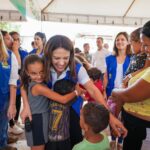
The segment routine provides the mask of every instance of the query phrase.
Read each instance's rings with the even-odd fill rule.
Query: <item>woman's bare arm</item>
[[[14,85],[10,85],[10,101],[8,110],[7,115],[9,118],[9,119],[13,119],[15,117],[16,113],[16,86]]]
[[[100,92],[97,88],[93,83],[92,81],[88,81],[87,83],[83,85],[88,92],[89,92],[90,96],[94,99],[99,103],[103,105],[108,109],[108,107],[105,100],[104,99],[104,98]],[[119,136],[121,136],[121,134],[125,137],[127,135],[127,131],[121,122],[110,113],[110,121],[109,121],[111,126],[116,134]]]
[[[104,98],[102,94],[98,89],[93,83],[92,81],[88,81],[87,83],[83,85],[86,90],[87,90],[91,97],[97,101],[99,103],[103,105],[107,108],[108,108],[105,100],[104,99]]]
[[[113,97],[114,101],[121,100],[122,102],[126,102],[130,103],[139,102],[144,100],[148,98],[150,98],[150,83],[149,83],[146,81],[142,79],[139,80],[131,86],[125,89],[114,89],[112,92],[112,99]]]

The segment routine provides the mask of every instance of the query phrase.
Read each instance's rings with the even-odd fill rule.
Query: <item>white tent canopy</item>
[[[16,6],[12,6],[14,5],[8,0],[0,0],[0,21],[13,21],[11,22],[16,21],[24,21],[27,19],[22,15],[21,15],[15,7]]]
[[[149,6],[150,8],[150,0],[29,0],[32,1],[32,4],[34,8],[34,11],[38,12],[41,16],[41,20],[44,21],[70,22],[75,23],[97,24],[119,25],[128,25],[132,26],[137,25],[141,25],[150,19]],[[25,18],[21,15],[9,0],[0,0],[1,5],[0,6],[0,19],[10,21],[25,20]]]

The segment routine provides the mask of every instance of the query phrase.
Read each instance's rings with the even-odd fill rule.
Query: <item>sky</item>
[[[63,23],[49,22],[45,22],[35,21],[31,20],[33,21],[15,23],[19,25],[20,25],[20,34],[23,38],[22,39],[22,47],[28,50],[29,52],[31,49],[31,41],[33,41],[34,35],[37,32],[43,32],[46,34],[47,40],[52,36],[58,34],[60,34],[68,36],[71,40],[75,42],[75,47],[77,47],[83,50],[83,45],[84,43],[88,43],[90,44],[91,52],[92,53],[96,51],[96,39],[98,36],[102,36],[104,39],[104,43],[108,43],[110,47],[110,49],[108,50],[112,51],[113,44],[115,36],[121,31],[126,31],[127,33],[131,33],[135,28],[136,27],[121,26],[95,25],[79,24]]]

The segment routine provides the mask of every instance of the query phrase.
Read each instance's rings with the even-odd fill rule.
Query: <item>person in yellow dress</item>
[[[118,107],[118,108],[123,106],[122,115],[124,124],[128,131],[128,133],[125,139],[124,140],[123,146],[123,150],[130,150],[128,149],[137,150],[141,150],[143,140],[146,138],[146,128],[150,128],[150,21],[148,21],[143,27],[141,31],[141,35],[142,49],[147,54],[147,58],[146,63],[144,68],[140,70],[130,79],[128,83],[128,87],[124,89],[114,89],[111,96],[116,103]]]

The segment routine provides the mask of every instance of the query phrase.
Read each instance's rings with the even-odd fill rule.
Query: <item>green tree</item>
[[[13,23],[7,22],[0,22],[0,28],[1,30],[5,30],[9,32],[11,31],[15,31],[19,32],[20,28],[20,25],[17,25]]]

